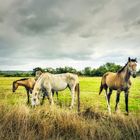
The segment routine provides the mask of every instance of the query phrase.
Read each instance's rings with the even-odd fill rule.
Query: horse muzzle
[[[35,98],[31,100],[31,104],[33,108],[34,107],[37,106],[41,103]]]
[[[36,103],[32,102],[31,105],[33,108],[36,106]]]
[[[136,74],[133,74],[132,77],[135,78],[136,78]]]
[[[130,73],[133,78],[136,78],[136,73],[137,75],[136,71],[131,71]]]

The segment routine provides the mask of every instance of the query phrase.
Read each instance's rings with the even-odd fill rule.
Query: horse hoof
[[[43,105],[43,103],[40,103],[40,105]]]
[[[128,116],[129,114],[129,112],[126,112],[125,115]]]

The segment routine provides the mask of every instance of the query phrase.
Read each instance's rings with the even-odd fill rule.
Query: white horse
[[[74,104],[75,96],[75,92],[77,91],[78,108],[78,111],[80,111],[80,94],[79,83],[79,79],[77,75],[71,73],[57,74],[46,73],[42,73],[41,75],[36,82],[32,93],[32,97],[31,102],[32,100],[32,106],[39,105],[40,103],[40,101],[39,100],[41,91],[44,91],[43,95],[42,103],[42,105],[44,100],[46,92],[47,92],[50,103],[52,105],[54,104],[52,96],[52,92],[56,92],[64,90],[68,87],[70,89],[71,93],[72,101],[71,99],[71,104],[70,108],[73,108]]]

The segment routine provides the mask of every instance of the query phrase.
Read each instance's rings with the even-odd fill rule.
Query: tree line
[[[97,68],[86,67],[82,70],[76,70],[75,68],[71,67],[64,67],[54,68],[56,69],[48,67],[46,68],[37,67],[32,70],[34,71],[18,71],[12,72],[8,71],[4,72],[5,71],[0,71],[0,76],[11,77],[29,77],[34,76],[36,71],[41,70],[43,72],[48,72],[54,74],[59,74],[68,72],[78,74],[80,76],[92,76],[90,77],[99,76],[103,76],[103,74],[109,71],[112,72],[116,72],[122,68],[122,66],[121,65],[117,65],[114,63],[109,63],[109,62],[105,64],[100,66]],[[138,72],[139,76],[140,74],[140,69]]]
[[[68,72],[77,74],[81,76],[101,76],[105,73],[109,71],[114,72],[115,72],[122,68],[122,66],[118,65],[117,65],[114,63],[107,63],[97,68],[86,67],[82,70],[79,70],[79,71],[75,69],[72,67],[66,67],[62,68],[62,67],[54,69],[55,68],[47,68],[43,69],[39,67],[38,67],[34,69],[33,70],[33,75],[34,75],[36,71],[41,70],[43,72],[48,72],[53,74],[57,74],[64,73]]]

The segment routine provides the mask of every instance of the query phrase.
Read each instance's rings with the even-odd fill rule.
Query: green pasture
[[[80,77],[81,102],[81,109],[92,108],[105,112],[107,111],[106,104],[105,96],[104,91],[100,96],[98,95],[100,84],[101,78],[99,77]],[[27,97],[26,96],[26,92],[24,88],[23,87],[19,87],[17,91],[14,93],[12,93],[12,83],[14,80],[21,79],[19,78],[0,77],[0,104],[13,105],[17,105],[26,104]],[[132,85],[129,96],[129,107],[130,113],[139,113],[140,109],[140,77],[135,78],[137,79],[131,79],[132,81]],[[68,105],[69,107],[71,97],[70,96],[70,92],[68,89],[62,92],[59,92],[59,94],[58,101],[56,97],[55,95],[54,97],[55,103],[60,107],[68,108]],[[122,91],[120,98],[119,110],[122,112],[124,112],[125,111],[124,94]],[[114,91],[111,97],[111,107],[113,112],[114,112],[115,100],[116,92]],[[45,106],[49,105],[48,102],[47,98],[45,101]]]

